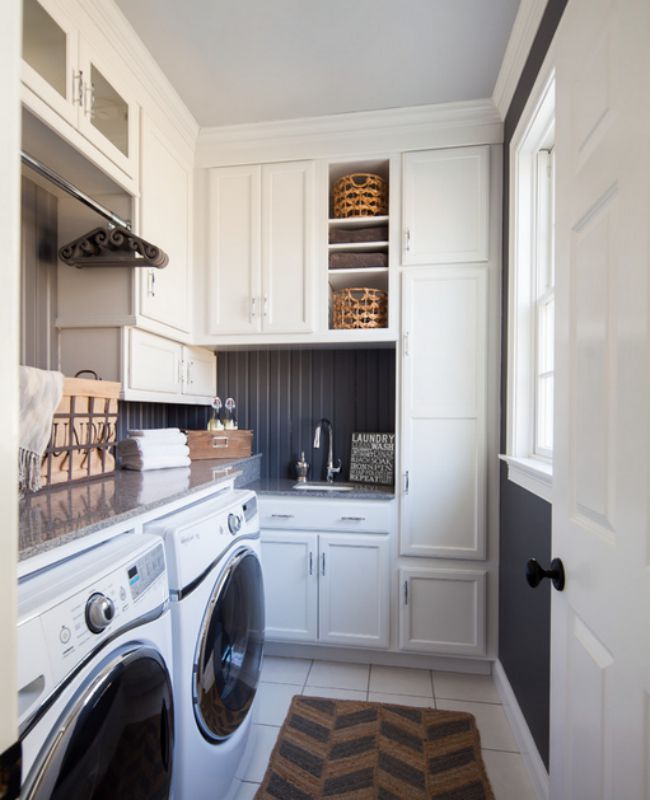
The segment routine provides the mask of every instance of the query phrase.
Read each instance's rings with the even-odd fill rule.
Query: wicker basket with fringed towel
[[[332,295],[332,328],[337,329],[370,329],[387,327],[388,311],[388,295],[386,291],[379,289],[364,287],[360,288],[346,288],[334,291]]]
[[[388,213],[388,189],[387,184],[381,176],[371,173],[354,173],[343,176],[335,183],[333,189],[333,209],[335,218],[345,218],[359,216],[380,216]]]
[[[109,475],[115,471],[115,459],[114,452],[117,436],[118,400],[122,384],[117,382],[65,377],[62,400],[53,416],[51,439],[41,462],[41,478],[43,487],[61,483]]]

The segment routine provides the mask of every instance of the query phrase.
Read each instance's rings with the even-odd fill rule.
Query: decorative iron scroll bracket
[[[59,257],[64,263],[78,268],[95,267],[138,267],[162,269],[168,265],[169,257],[164,251],[124,228],[118,227],[109,230],[99,227],[60,248]]]

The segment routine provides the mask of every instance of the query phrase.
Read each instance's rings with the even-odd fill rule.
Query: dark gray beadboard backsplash
[[[320,451],[312,448],[315,425],[322,416],[332,420],[335,434],[334,456],[343,460],[342,478],[348,480],[352,432],[395,432],[395,349],[348,350],[287,350],[220,352],[217,359],[217,391],[223,402],[228,396],[236,400],[239,427],[255,430],[254,452],[263,452],[262,477],[275,478],[295,477],[293,466],[303,449],[311,467],[310,480],[321,480],[327,456],[327,436],[322,440]],[[129,428],[183,427],[205,429],[211,409],[202,407],[127,402],[121,404],[119,432],[121,438]]]

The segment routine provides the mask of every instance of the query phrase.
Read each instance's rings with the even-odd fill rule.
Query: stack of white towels
[[[187,443],[187,436],[177,428],[165,428],[167,429],[128,430],[128,437],[122,440],[118,445],[118,451],[123,467],[134,470],[148,470],[166,468],[185,467],[190,465],[189,450]]]

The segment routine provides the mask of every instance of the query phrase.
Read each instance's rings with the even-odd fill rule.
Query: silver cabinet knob
[[[115,615],[115,609],[113,601],[108,597],[101,593],[95,593],[89,597],[86,606],[86,623],[91,632],[98,634],[102,632],[111,622]]]

